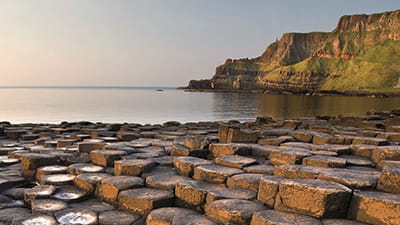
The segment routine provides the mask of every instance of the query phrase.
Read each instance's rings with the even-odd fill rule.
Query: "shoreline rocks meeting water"
[[[0,122],[0,224],[43,224],[160,225],[202,224],[206,225],[223,224],[256,225],[279,224],[352,225],[373,224],[400,224],[400,109],[387,112],[368,112],[362,115],[317,116],[313,118],[301,118],[290,120],[275,120],[269,117],[259,117],[253,122],[199,122],[182,124],[173,121],[158,125],[76,122],[63,122],[59,124],[12,124],[8,122]]]

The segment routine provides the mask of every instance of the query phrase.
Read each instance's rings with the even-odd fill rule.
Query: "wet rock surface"
[[[169,224],[173,225],[184,224],[319,224],[323,225],[362,224],[400,224],[400,121],[397,113],[370,114],[333,117],[305,118],[283,121],[276,121],[269,117],[251,122],[203,122],[182,124],[173,121],[158,125],[92,123],[88,122],[53,124],[18,124],[0,123],[5,136],[0,136],[0,224],[101,224],[108,225]],[[379,126],[366,126],[371,119],[379,122]],[[358,123],[343,123],[344,118],[350,118]]]

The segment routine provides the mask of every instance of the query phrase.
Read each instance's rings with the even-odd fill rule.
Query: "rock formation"
[[[238,90],[281,91],[300,93],[328,92],[363,92],[367,93],[382,92],[396,92],[400,73],[400,10],[395,11],[368,15],[357,15],[343,16],[339,21],[337,26],[332,32],[292,33],[285,33],[280,39],[269,45],[261,56],[253,59],[227,59],[225,63],[217,67],[215,75],[209,80],[191,81],[188,89]]]
[[[13,124],[0,122],[0,224],[17,224],[148,225],[196,225],[265,225],[269,224],[362,225],[400,225],[400,109],[383,112],[369,112],[363,115],[340,115],[336,117],[321,117],[287,120],[275,120],[269,117],[258,117],[255,122],[194,122],[182,124],[173,121],[156,125],[74,122],[64,122],[60,124]]]

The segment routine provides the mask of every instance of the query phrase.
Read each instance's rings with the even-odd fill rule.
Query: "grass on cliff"
[[[228,63],[226,64],[221,65],[218,67],[219,69],[224,68],[237,70],[244,71],[270,71],[277,67],[275,66],[269,65],[265,65],[250,63]]]
[[[320,49],[321,52],[327,53],[333,55],[340,55],[344,54],[351,55],[355,55],[359,56],[363,51],[363,50],[368,49],[375,44],[385,40],[394,32],[398,32],[400,31],[386,30],[377,30],[373,31],[348,32],[332,33],[326,40]]]
[[[398,89],[394,88],[397,84],[398,79],[400,75],[400,41],[388,39],[362,51],[357,58],[349,60],[333,58],[314,58],[306,60],[294,65],[280,68],[278,70],[297,72],[306,71],[310,71],[316,74],[326,75],[326,77],[321,85],[320,89],[323,90],[361,91],[365,90],[384,91],[398,91]],[[282,76],[275,71],[267,75],[269,79],[278,79],[283,80]],[[298,76],[285,77],[289,81],[298,82]]]

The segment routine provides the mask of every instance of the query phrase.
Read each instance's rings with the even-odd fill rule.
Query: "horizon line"
[[[42,85],[38,86],[32,85],[8,85],[6,86],[0,86],[0,89],[4,89],[19,88],[24,89],[22,88],[32,89],[36,89],[34,88],[41,89],[39,88],[46,89],[83,89],[87,88],[102,89],[133,89],[137,88],[150,89],[175,89],[179,87],[173,86],[106,86],[98,85],[100,86],[81,85],[83,86],[77,85],[66,86],[48,85]]]

